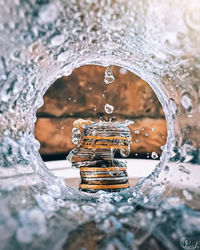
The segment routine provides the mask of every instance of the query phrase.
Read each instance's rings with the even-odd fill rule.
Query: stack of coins
[[[129,152],[130,152],[131,134],[127,123],[119,122],[95,122],[83,120],[76,120],[74,124],[72,140],[76,144],[76,148],[71,151],[68,158],[72,163],[72,166],[80,168],[81,181],[80,186],[80,190],[88,192],[96,192],[100,190],[110,191],[110,192],[122,190],[129,187],[126,163],[114,159],[114,155],[117,149],[124,156],[128,156]]]

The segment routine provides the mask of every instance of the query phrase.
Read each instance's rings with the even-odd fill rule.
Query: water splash
[[[0,214],[1,227],[0,240],[1,249],[60,249],[73,243],[78,243],[75,232],[78,231],[78,237],[84,233],[96,233],[100,238],[98,243],[99,249],[113,248],[126,249],[132,248],[139,249],[152,248],[179,249],[185,236],[199,241],[199,206],[200,202],[199,191],[199,166],[200,162],[199,119],[199,56],[200,32],[199,14],[200,6],[199,1],[176,0],[172,1],[105,1],[100,4],[97,0],[87,1],[15,1],[7,0],[0,3],[0,123],[0,203],[1,207]],[[71,74],[72,70],[84,64],[118,65],[134,72],[149,83],[162,103],[168,124],[168,140],[163,152],[160,163],[152,175],[140,181],[136,187],[123,191],[119,195],[100,193],[90,196],[68,188],[62,179],[54,176],[47,170],[38,152],[39,144],[35,139],[33,134],[36,111],[43,103],[42,97],[50,85],[59,77]],[[85,206],[89,206],[89,215]],[[103,224],[106,232],[100,228]]]

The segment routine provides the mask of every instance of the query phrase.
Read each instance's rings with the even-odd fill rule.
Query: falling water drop
[[[114,107],[112,105],[106,104],[104,107],[105,112],[108,114],[109,114],[113,113],[114,109]]]
[[[112,70],[108,67],[107,67],[105,71],[104,79],[104,83],[106,84],[110,84],[111,83],[115,80]]]

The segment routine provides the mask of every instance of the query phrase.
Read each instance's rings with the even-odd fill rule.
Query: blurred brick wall
[[[90,66],[84,66],[74,70],[70,76],[60,78],[49,88],[44,97],[44,104],[37,112],[37,120],[35,128],[35,132],[36,138],[40,141],[41,145],[40,153],[43,155],[62,154],[69,152],[74,146],[71,141],[71,134],[73,121],[79,118],[97,120],[101,117],[106,119],[111,118],[114,120],[134,120],[135,124],[131,126],[133,141],[131,148],[132,154],[141,154],[150,153],[154,151],[160,155],[161,151],[160,147],[166,142],[166,134],[167,132],[164,114],[161,106],[156,96],[148,84],[132,73],[118,67],[110,66],[115,77],[115,81],[108,85],[104,83],[104,77],[105,67],[89,65]],[[115,109],[112,115],[109,116],[105,115],[104,108],[106,103],[113,105]],[[134,133],[139,130],[139,134]]]

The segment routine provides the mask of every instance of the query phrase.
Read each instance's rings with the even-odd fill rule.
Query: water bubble
[[[169,171],[169,166],[165,166],[164,168],[164,172],[167,174]]]
[[[47,4],[45,5],[40,8],[39,15],[39,21],[45,24],[52,22],[54,22],[56,20],[58,13],[58,8],[53,4]]]
[[[190,111],[193,109],[192,101],[190,96],[189,93],[184,93],[181,97],[181,103],[185,110]]]
[[[81,133],[80,129],[74,128],[72,130],[72,141],[76,146],[80,141],[82,136]]]
[[[134,202],[134,198],[132,197],[127,200],[129,204],[132,204]]]
[[[121,148],[120,151],[120,155],[123,157],[128,157],[130,153],[130,145],[126,148]]]
[[[104,83],[108,84],[112,83],[115,79],[112,71],[108,66],[105,71],[104,79]]]
[[[110,203],[108,202],[104,202],[106,203],[102,203],[98,205],[97,210],[104,213],[105,214],[106,213],[107,214],[113,212],[115,210],[115,206],[114,206]]]
[[[114,198],[114,199],[116,202],[120,202],[122,199],[123,198],[119,195],[116,195]]]
[[[58,206],[53,197],[49,195],[45,194],[41,195],[37,195],[36,198],[38,205],[45,211],[53,211],[57,210]]]
[[[199,16],[200,10],[200,6],[198,1],[198,5],[190,6],[190,7],[186,9],[184,17],[184,20],[186,24],[189,28],[198,32],[200,32],[200,14]]]
[[[133,120],[127,120],[124,122],[128,125],[127,126],[131,125],[135,123]]]
[[[71,203],[70,206],[71,211],[76,212],[78,212],[80,209],[78,205],[74,203]]]
[[[186,190],[183,190],[182,192],[184,196],[186,199],[187,200],[192,200],[193,198],[192,194]]]
[[[120,70],[120,74],[124,75],[127,74],[128,71],[126,71],[128,70],[124,68],[120,68],[119,72]]]
[[[85,213],[91,215],[95,215],[96,213],[96,212],[95,208],[89,205],[83,205],[82,208]]]
[[[111,202],[111,197],[107,196],[109,195],[104,192],[101,192],[100,197],[99,195],[98,201],[103,203],[107,202],[105,203]],[[100,192],[101,191],[97,192],[100,193]]]
[[[153,159],[157,159],[158,158],[158,154],[156,152],[152,152],[151,156]]]
[[[125,205],[118,208],[119,213],[124,214],[125,214],[129,213],[133,211],[133,207],[129,205]]]
[[[157,217],[161,217],[162,216],[162,212],[160,210],[156,210],[156,213],[155,213]]]
[[[61,45],[64,41],[66,38],[66,34],[65,36],[61,35],[56,35],[58,36],[54,36],[51,40],[51,45],[52,47]]]
[[[57,59],[60,63],[61,62],[67,61],[67,60],[69,57],[69,52],[67,51],[64,52],[58,55]]]
[[[36,224],[40,225],[45,223],[45,217],[43,213],[40,209],[35,208],[35,209],[30,210],[29,214],[28,212],[29,221],[35,224]]]
[[[60,197],[61,195],[61,191],[59,186],[57,185],[52,185],[48,187],[48,194],[56,198]]]
[[[139,130],[135,130],[135,134],[140,134],[140,131]]]
[[[104,107],[105,112],[108,114],[112,114],[114,110],[114,107],[112,105],[106,104]]]
[[[60,207],[64,207],[65,205],[65,201],[61,199],[57,199],[57,203]]]
[[[30,228],[28,228],[24,226],[25,227],[19,227],[17,230],[16,235],[17,241],[21,242],[22,243],[30,243],[32,241],[33,237],[32,232],[28,229]]]
[[[152,212],[148,212],[146,216],[147,216],[147,218],[151,220],[153,217],[153,213]]]

